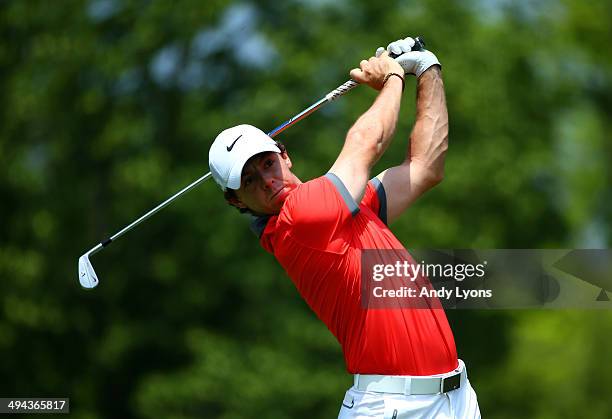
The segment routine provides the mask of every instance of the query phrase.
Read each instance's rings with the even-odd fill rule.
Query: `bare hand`
[[[388,52],[384,51],[379,57],[372,57],[367,60],[362,60],[360,63],[360,68],[355,68],[350,71],[350,77],[358,83],[366,84],[377,90],[381,90],[383,86],[383,82],[386,75],[394,72],[401,75],[404,74],[403,68],[393,59],[388,56]]]

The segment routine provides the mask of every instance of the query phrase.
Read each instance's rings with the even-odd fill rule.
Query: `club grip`
[[[338,87],[326,95],[325,99],[329,102],[333,101],[340,97],[355,87],[359,85],[360,84],[351,79]]]
[[[425,49],[425,42],[422,37],[418,37],[414,38],[415,43],[413,47],[412,46],[412,51],[420,51]],[[402,54],[397,54],[391,53],[388,55],[392,58],[397,58],[397,57]]]

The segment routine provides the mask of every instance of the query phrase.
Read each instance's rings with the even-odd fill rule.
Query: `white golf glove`
[[[412,51],[412,48],[415,44],[414,38],[408,37],[407,38],[398,40],[389,44],[386,49],[390,54],[400,55],[394,59],[403,67],[405,74],[414,74],[417,78],[421,76],[421,74],[433,65],[441,65],[435,55],[428,50]],[[376,57],[380,56],[385,50],[383,47],[379,47],[376,52]]]

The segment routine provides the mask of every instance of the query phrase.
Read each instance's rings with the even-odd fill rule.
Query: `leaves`
[[[282,269],[259,246],[243,218],[226,204],[214,183],[203,184],[91,259],[102,283],[90,293],[79,288],[76,276],[77,256],[208,171],[208,148],[217,133],[231,125],[248,122],[269,131],[348,79],[348,71],[382,45],[405,35],[421,35],[442,62],[451,124],[445,179],[391,227],[400,240],[410,248],[476,248],[601,247],[610,246],[612,195],[610,124],[611,104],[610,1],[482,2],[402,2],[383,6],[370,1],[258,2],[70,0],[62,2],[4,2],[0,7],[0,194],[0,353],[2,357],[0,395],[70,396],[73,416],[83,418],[334,417],[349,382],[338,343],[303,302]],[[465,359],[485,417],[528,417],[584,416],[584,406],[591,406],[588,417],[610,417],[605,390],[612,372],[601,356],[612,342],[605,332],[612,324],[610,313],[548,312],[449,312],[460,356]],[[281,134],[301,179],[319,176],[331,166],[353,121],[374,101],[375,93],[362,86]],[[414,118],[414,83],[407,83],[397,135],[376,170],[401,162]]]

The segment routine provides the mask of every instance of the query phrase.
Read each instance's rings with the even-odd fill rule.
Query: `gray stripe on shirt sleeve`
[[[383,183],[376,177],[371,179],[372,183],[375,188],[379,201],[379,208],[378,215],[381,220],[386,225],[388,225],[387,220],[387,203],[386,194]]]
[[[359,206],[350,194],[348,190],[340,178],[336,175],[330,172],[324,174],[334,185],[342,197],[348,208],[354,217],[359,211]]]

